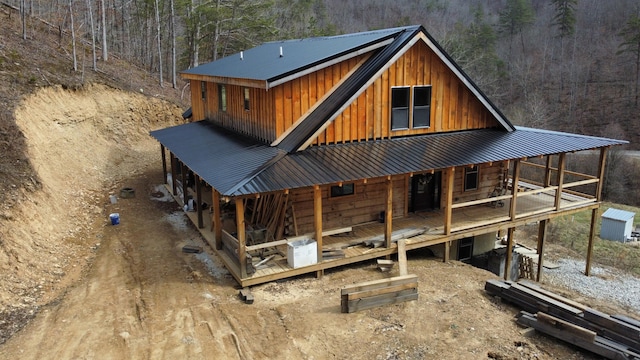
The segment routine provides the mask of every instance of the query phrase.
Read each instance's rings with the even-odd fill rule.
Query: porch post
[[[392,215],[393,203],[393,189],[391,176],[387,176],[386,183],[386,198],[385,217],[384,221],[385,231],[385,244],[386,248],[390,248],[392,241],[392,221],[393,213]]]
[[[585,275],[588,276],[590,275],[590,270],[593,248],[594,239],[595,235],[595,224],[596,224],[599,206],[597,208],[592,210],[589,239],[588,244],[586,263]],[[599,173],[598,171],[599,180],[596,187],[596,199],[599,205],[601,200],[603,183],[604,181],[605,167],[606,159],[608,148],[604,147],[606,148],[601,148],[600,154],[599,165]]]
[[[196,189],[196,204],[197,214],[198,228],[200,229],[204,227],[203,223],[202,198],[202,190],[200,178],[198,175],[195,175]]]
[[[541,281],[543,262],[544,244],[546,236],[546,231],[548,222],[547,218],[539,222],[538,235],[537,243],[538,263],[536,281],[539,282]]]
[[[220,202],[220,194],[216,189],[212,187],[212,220],[211,218],[212,226],[212,232],[215,228],[215,247],[218,251],[222,249],[222,224]]]
[[[188,203],[188,193],[186,181],[187,176],[186,175],[187,169],[186,165],[182,162],[180,162],[181,166],[181,179],[182,183],[183,199],[183,205]]]
[[[172,195],[175,196],[177,195],[177,178],[176,180],[177,172],[176,173],[177,165],[177,161],[174,154],[170,152],[171,169],[172,179]]]
[[[546,158],[545,176],[544,183],[544,187],[549,187],[551,183],[551,155],[547,155]]]
[[[512,196],[510,206],[510,218],[512,222],[516,219],[517,211],[517,200],[518,186],[520,173],[520,169],[521,163],[519,158],[514,161],[514,166],[512,178]]]
[[[317,262],[320,263],[322,262],[323,245],[322,238],[322,194],[321,189],[319,185],[314,185],[314,225],[315,237],[317,245]],[[321,269],[316,272],[316,277],[319,278],[323,276],[323,270]]]
[[[566,157],[566,153],[561,153],[559,156],[558,166],[557,179],[557,184],[558,188],[556,194],[554,205],[556,211],[560,210],[561,204],[561,197],[563,188],[564,176]]]
[[[505,256],[505,260],[504,279],[509,281],[510,277],[510,270],[512,261],[513,243],[513,236],[515,229],[516,228],[510,227],[507,232],[507,248]]]
[[[445,201],[446,201],[444,217],[444,235],[448,236],[451,234],[452,214],[453,194],[455,171],[455,167],[450,167],[445,170],[446,182],[446,190]],[[449,261],[450,253],[450,247],[451,243],[449,239],[444,243],[445,249],[443,260],[443,262]]]
[[[235,200],[236,214],[237,231],[238,245],[238,253],[240,272],[240,277],[243,279],[247,277],[247,268],[246,245],[245,227],[244,210],[244,202],[242,198],[237,197]]]
[[[167,170],[166,157],[166,153],[164,145],[161,144],[161,157],[162,161],[163,177],[163,184],[166,184],[167,182]]]

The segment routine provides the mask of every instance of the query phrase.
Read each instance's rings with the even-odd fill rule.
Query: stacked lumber
[[[351,313],[370,308],[412,300],[417,300],[418,296],[417,287],[417,275],[405,275],[389,278],[364,282],[348,286],[341,289],[341,313]]]
[[[610,315],[603,313],[544,289],[535,284],[527,282],[513,282],[498,280],[488,280],[485,285],[486,291],[518,306],[523,309],[518,316],[518,323],[577,346],[609,359],[640,359],[640,321],[621,315]]]

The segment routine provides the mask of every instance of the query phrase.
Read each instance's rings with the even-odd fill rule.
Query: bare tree
[[[71,32],[72,40],[72,48],[73,66],[74,72],[78,70],[77,58],[76,49],[76,42],[75,29],[73,13],[73,0],[69,0],[68,7],[69,5],[70,23]]]
[[[171,53],[172,59],[172,67],[171,71],[172,75],[172,84],[173,88],[177,88],[176,64],[176,32],[175,11],[175,7],[174,0],[170,0],[171,24],[171,41],[172,55]]]
[[[97,63],[96,46],[95,41],[96,43],[95,34],[95,30],[93,17],[93,13],[91,5],[91,0],[86,0],[87,5],[87,9],[89,20],[89,29],[92,41],[91,42],[92,49],[93,65],[93,70],[97,72]]]
[[[158,58],[159,64],[158,66],[159,70],[159,81],[161,88],[163,85],[163,72],[161,44],[161,31],[159,5],[159,1],[155,0],[155,15],[157,35]]]
[[[106,15],[105,0],[101,0],[101,11],[102,33],[102,47],[103,61],[107,61],[108,59],[107,42],[107,32]]]

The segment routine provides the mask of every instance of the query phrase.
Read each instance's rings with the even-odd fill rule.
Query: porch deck
[[[498,206],[493,202],[457,207],[452,208],[451,229],[449,235],[444,232],[445,215],[442,210],[406,214],[408,216],[393,218],[393,232],[411,228],[423,228],[427,230],[422,234],[406,239],[406,250],[412,250],[440,244],[448,245],[450,241],[495,232],[499,230],[523,225],[529,223],[599,207],[595,199],[581,196],[566,192],[562,193],[559,209],[555,209],[555,191],[524,185],[517,195],[515,217],[511,219],[510,212],[511,199],[503,199],[503,206]],[[252,262],[255,266],[261,259],[260,255],[265,256],[275,255],[272,259],[256,269],[254,273],[242,277],[237,261],[226,252],[215,248],[215,233],[211,231],[211,217],[205,214],[203,228],[199,229],[202,235],[217,255],[221,258],[232,275],[241,286],[249,286],[337,267],[391,255],[397,253],[396,242],[389,248],[384,247],[372,248],[362,245],[364,241],[384,234],[384,223],[372,222],[354,226],[352,232],[322,237],[323,250],[338,249],[344,251],[344,257],[324,259],[315,264],[299,268],[292,268],[287,261],[287,245],[280,245],[262,249],[262,255],[255,251],[249,252],[252,256]],[[187,212],[188,217],[197,225],[197,212]]]

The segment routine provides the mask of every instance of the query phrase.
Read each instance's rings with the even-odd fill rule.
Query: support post
[[[196,202],[197,216],[198,228],[201,229],[204,227],[203,221],[202,196],[202,190],[200,178],[198,175],[195,175],[196,191]]]
[[[544,248],[544,244],[546,237],[546,233],[547,225],[549,220],[546,219],[539,222],[538,235],[537,243],[538,263],[536,279],[537,283],[541,281],[543,262]]]
[[[162,160],[163,178],[163,184],[166,184],[167,182],[167,170],[166,157],[166,153],[164,145],[161,144],[161,156]]]
[[[180,162],[181,166],[181,179],[182,183],[183,199],[183,205],[188,203],[188,196],[187,181],[187,177],[186,175],[187,171],[187,167],[184,163]]]
[[[544,181],[544,187],[549,187],[551,184],[551,155],[547,155],[546,158],[545,176]]]
[[[588,240],[588,245],[586,263],[585,275],[588,276],[590,275],[590,271],[595,235],[595,230],[599,208],[599,205],[598,208],[592,210],[589,239]],[[604,181],[605,171],[605,167],[608,148],[605,147],[600,149],[599,168],[598,174],[599,178],[596,189],[596,194],[595,194],[598,204],[600,203],[602,195],[602,189]]]
[[[176,159],[174,154],[170,153],[171,166],[172,180],[172,195],[175,196],[177,195],[177,174],[176,169],[177,171],[177,159]]]
[[[216,189],[212,187],[212,227],[211,231],[215,229],[215,246],[217,250],[221,250],[223,246],[222,241],[222,223],[220,203],[220,194]]]
[[[318,264],[322,262],[323,245],[322,236],[322,193],[321,189],[319,185],[314,185],[314,225],[315,237],[317,244],[317,258]],[[317,271],[316,276],[318,278],[322,277],[324,271],[321,269]]]
[[[510,270],[512,262],[513,244],[513,239],[515,228],[511,227],[509,227],[507,233],[507,248],[505,256],[505,260],[504,279],[509,281],[510,277]]]
[[[242,198],[235,198],[236,214],[237,231],[238,243],[238,253],[240,272],[240,277],[243,279],[247,277],[247,268],[246,245],[246,234],[245,230],[244,207],[244,202]]]
[[[445,173],[446,181],[445,205],[444,222],[444,235],[450,235],[451,231],[452,215],[453,191],[454,184],[455,168],[451,167],[446,169]]]
[[[521,163],[519,159],[514,161],[514,166],[512,178],[512,195],[510,205],[510,216],[512,222],[516,219],[517,211],[517,196],[519,180]]]
[[[566,153],[561,153],[559,156],[558,166],[557,179],[557,184],[558,188],[556,194],[554,205],[556,211],[559,211],[561,206],[561,199],[563,188],[564,176],[566,157]]]
[[[392,228],[392,220],[393,216],[392,212],[393,208],[393,188],[391,176],[387,176],[386,181],[386,200],[384,225],[385,233],[385,244],[386,248],[391,248]]]

